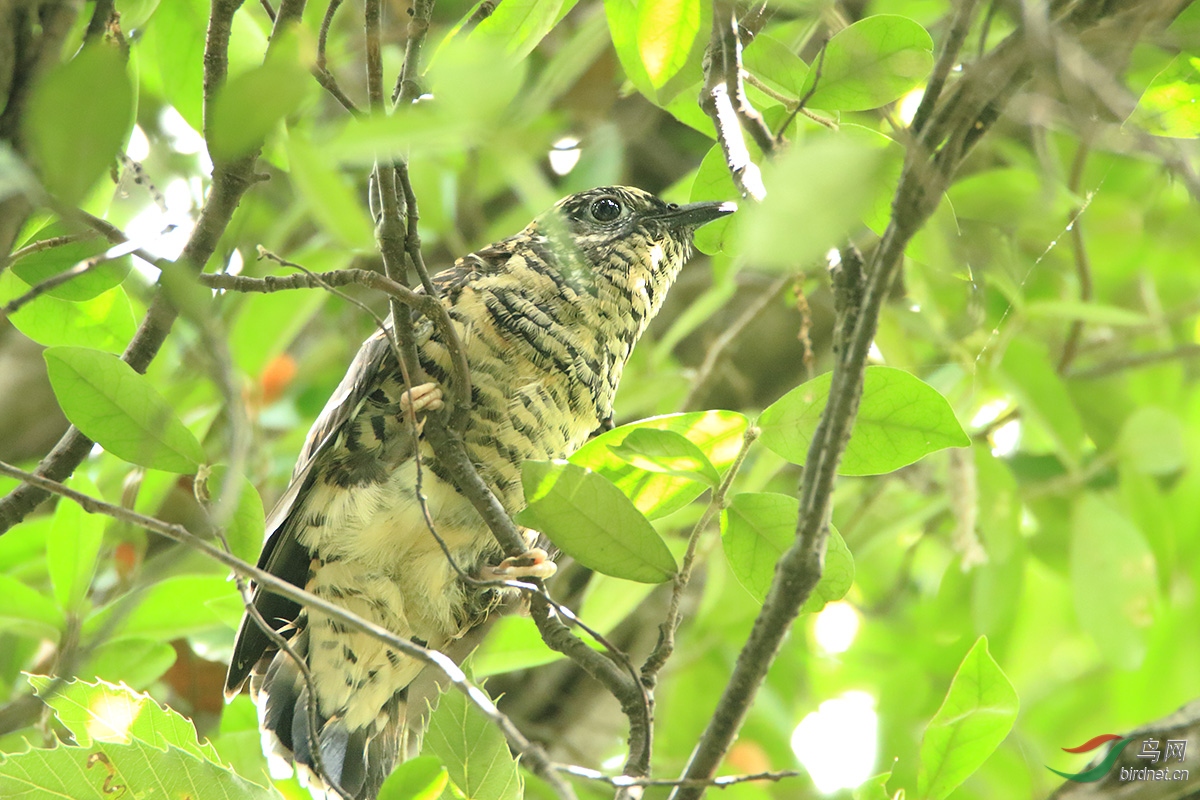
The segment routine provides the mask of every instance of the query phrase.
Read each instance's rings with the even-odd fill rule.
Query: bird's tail
[[[342,715],[326,716],[312,697],[315,688],[296,660],[308,663],[309,635],[303,614],[297,621],[298,631],[289,641],[294,657],[283,650],[263,658],[252,673],[250,681],[251,695],[257,707],[263,750],[267,757],[272,778],[290,777],[294,769],[301,783],[316,799],[374,800],[383,782],[398,762],[419,748],[419,731],[407,725],[407,687],[395,692],[372,721],[352,728]]]

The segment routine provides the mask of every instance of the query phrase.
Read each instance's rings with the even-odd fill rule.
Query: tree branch
[[[713,0],[713,24],[705,73],[705,85],[699,98],[700,107],[713,121],[718,139],[734,184],[742,195],[760,202],[766,195],[759,168],[752,160],[743,135],[742,122],[731,98],[729,86],[732,73],[740,83],[740,71],[737,58],[739,51],[736,42],[736,21],[731,12],[727,13],[722,10],[720,0]],[[735,44],[730,54],[727,44],[728,37],[733,37]],[[731,54],[733,61],[726,61]]]
[[[195,228],[184,249],[180,260],[194,273],[199,273],[215,252],[217,245],[244,193],[253,183],[253,169],[258,153],[252,153],[233,162],[222,163],[215,160],[211,190]],[[218,89],[225,81],[228,69],[228,47],[233,16],[243,0],[214,0],[206,37],[203,84],[206,134],[211,118],[211,105]],[[159,351],[178,315],[160,286],[155,292],[146,316],[121,357],[137,371],[144,372]],[[72,425],[51,451],[38,465],[37,474],[58,481],[68,478],[91,450],[93,443]],[[45,490],[26,481],[0,500],[0,535],[19,522],[49,495]],[[303,2],[284,3],[277,16],[275,30],[294,19],[294,13],[284,13],[285,8],[303,7]],[[278,39],[273,35],[268,52]]]
[[[780,557],[772,586],[713,715],[682,776],[685,780],[711,780],[737,733],[794,619],[821,577],[835,474],[858,409],[867,355],[873,341],[882,307],[909,241],[932,214],[957,167],[975,143],[994,124],[1011,95],[1031,74],[1030,54],[1019,31],[966,71],[949,97],[933,111],[923,137],[909,137],[905,165],[894,197],[891,220],[867,267],[860,308],[843,303],[839,328],[846,338],[834,368],[829,398],[809,448],[800,490],[800,512],[795,543]],[[1080,3],[1055,25],[1055,34],[1072,36],[1115,11],[1107,2]],[[673,800],[698,800],[705,788],[684,786],[672,793]]]
[[[511,745],[540,777],[548,781],[562,798],[575,798],[574,792],[561,778],[541,747],[529,741],[495,705],[487,694],[469,681],[464,673],[449,657],[438,651],[425,648],[316,595],[310,593],[272,574],[247,563],[228,552],[196,536],[181,525],[169,523],[94,498],[54,481],[0,461],[0,474],[22,480],[45,491],[74,501],[89,513],[99,513],[158,534],[194,550],[227,567],[237,575],[254,581],[261,590],[269,591],[306,607],[315,609],[347,626],[439,671],[454,688],[461,692],[503,732]]]

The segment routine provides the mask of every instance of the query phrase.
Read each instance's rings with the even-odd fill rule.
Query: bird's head
[[[533,226],[550,240],[563,268],[568,271],[578,270],[583,273],[571,277],[583,279],[606,277],[614,284],[633,293],[648,287],[653,308],[647,309],[652,316],[665,291],[691,253],[692,235],[696,228],[734,212],[737,206],[729,202],[705,202],[682,205],[668,203],[641,189],[624,186],[607,186],[572,194],[558,202],[552,210],[535,221]]]

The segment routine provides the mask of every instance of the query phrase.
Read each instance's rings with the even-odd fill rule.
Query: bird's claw
[[[403,393],[400,399],[401,412],[406,415],[410,412],[420,414],[424,412],[441,410],[444,406],[444,395],[440,386],[434,382],[428,382],[414,387],[410,390]]]
[[[558,566],[549,557],[545,550],[538,548],[532,548],[519,556],[506,558],[498,565],[484,567],[481,571],[481,577],[485,580],[505,580],[527,578],[547,579],[555,574]]]

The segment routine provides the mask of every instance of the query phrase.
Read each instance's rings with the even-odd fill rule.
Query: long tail
[[[408,749],[410,733],[406,724],[407,687],[394,693],[370,723],[352,729],[340,715],[327,716],[311,698],[312,689],[295,660],[287,652],[279,651],[260,660],[250,678],[251,695],[257,707],[263,750],[267,756],[272,777],[290,777],[294,768],[302,785],[307,786],[315,799],[374,800],[383,782]],[[304,614],[297,621],[298,632],[288,642],[297,658],[309,663],[309,636]]]

